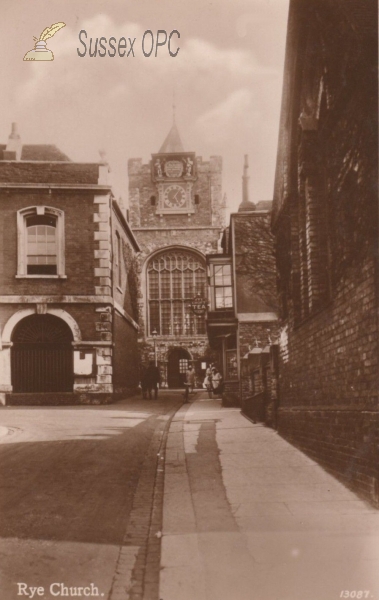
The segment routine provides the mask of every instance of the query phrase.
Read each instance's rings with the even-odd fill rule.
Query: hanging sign
[[[193,313],[196,315],[202,315],[206,312],[207,308],[207,301],[198,294],[192,300],[190,305]]]

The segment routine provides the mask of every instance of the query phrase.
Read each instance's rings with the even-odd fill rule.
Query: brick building
[[[140,346],[143,360],[151,359],[155,356],[161,371],[162,385],[174,388],[182,386],[187,365],[192,362],[200,381],[203,375],[208,349],[204,314],[195,315],[191,307],[192,300],[197,296],[204,299],[207,292],[205,254],[216,252],[224,225],[225,206],[222,197],[222,158],[214,155],[208,161],[203,161],[202,157],[184,150],[176,124],[174,123],[158,153],[153,154],[150,163],[143,164],[142,159],[134,158],[128,161],[130,224],[141,248],[139,257],[140,289]]]
[[[272,422],[272,417],[268,415],[272,401],[270,384],[272,375],[268,371],[271,365],[270,358],[272,352],[271,348],[278,337],[278,323],[276,289],[276,275],[274,242],[270,227],[271,202],[262,201],[256,205],[248,199],[248,164],[246,155],[243,178],[243,198],[237,213],[231,213],[229,226],[224,233],[222,243],[223,253],[207,256],[210,277],[209,298],[209,309],[207,317],[207,328],[211,347],[219,356],[218,360],[224,379],[224,402],[240,405],[246,413],[260,420]],[[263,360],[268,355],[268,361]]]
[[[135,257],[138,246],[120,207],[112,195],[107,164],[73,163],[53,145],[23,145],[14,124],[7,145],[0,145],[0,246],[0,313],[1,335],[0,358],[0,398],[2,403],[80,403],[109,401],[114,393],[127,394],[137,387],[137,281],[135,273]]]
[[[368,498],[378,502],[378,383],[377,144],[377,3],[373,0],[362,2],[358,0],[291,0],[290,6],[272,225],[276,240],[281,323],[279,432]]]

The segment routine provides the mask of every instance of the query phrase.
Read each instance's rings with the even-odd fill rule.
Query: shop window
[[[238,371],[237,354],[237,350],[226,350],[226,380],[230,381],[238,379]]]

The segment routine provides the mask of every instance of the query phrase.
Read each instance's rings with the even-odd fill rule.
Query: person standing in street
[[[154,399],[157,399],[158,395],[158,386],[161,380],[160,377],[160,373],[159,368],[155,365],[153,361],[150,361],[149,365],[146,372],[146,381],[149,397],[149,399],[152,399],[152,392],[154,389]]]
[[[212,370],[212,380],[211,378],[212,384],[212,390],[214,394],[221,394],[222,390],[222,376],[221,374],[216,367],[213,367]]]
[[[185,397],[185,402],[188,402],[189,398],[189,393],[194,390],[195,384],[195,372],[192,365],[190,365],[187,370],[186,372],[185,391],[184,395]]]
[[[147,399],[148,387],[147,378],[147,374],[148,368],[146,364],[142,364],[141,369],[141,385],[142,395],[143,399]]]

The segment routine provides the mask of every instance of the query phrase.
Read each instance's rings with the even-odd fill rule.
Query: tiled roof
[[[70,159],[54,145],[39,144],[31,145],[22,145],[21,160],[28,161],[70,161]],[[4,160],[3,156],[3,152],[6,148],[6,144],[0,144],[0,160]]]
[[[70,159],[54,145],[47,145],[42,144],[38,145],[23,145],[22,149],[21,160],[30,160],[53,161],[70,161]]]

